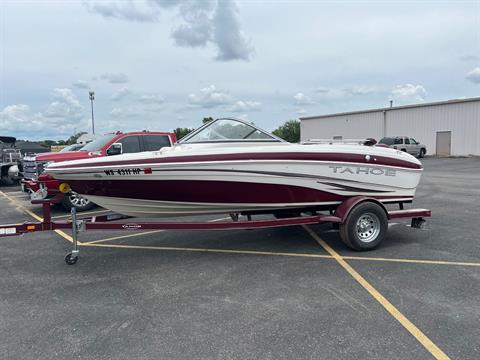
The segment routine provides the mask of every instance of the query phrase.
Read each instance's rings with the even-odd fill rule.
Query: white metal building
[[[374,138],[378,140],[385,136],[408,136],[426,145],[428,154],[435,154],[442,156],[480,155],[480,97],[394,107],[366,110],[300,118],[301,122],[301,140],[305,141],[309,139],[330,139],[334,137],[353,138]]]

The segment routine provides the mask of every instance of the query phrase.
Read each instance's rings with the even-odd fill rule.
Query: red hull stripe
[[[286,185],[221,181],[157,180],[148,181],[140,180],[69,180],[72,189],[80,194],[124,198],[179,202],[222,203],[262,203],[266,204],[275,203],[313,203],[335,201],[343,201],[347,197],[318,190],[296,186]],[[379,199],[386,198],[393,199],[396,197],[384,196],[374,196]]]
[[[250,160],[265,160],[316,161],[349,162],[373,165],[377,165],[392,166],[413,169],[421,169],[421,165],[416,164],[408,161],[386,157],[376,156],[372,156],[370,161],[365,160],[365,155],[359,154],[325,153],[315,153],[307,152],[305,153],[246,153],[224,154],[180,156],[161,158],[131,160],[100,162],[91,162],[87,164],[66,165],[55,167],[58,168],[74,168],[88,166],[127,166],[139,164],[157,164],[170,163],[195,162]]]

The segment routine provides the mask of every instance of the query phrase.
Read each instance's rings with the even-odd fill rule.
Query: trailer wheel
[[[349,247],[358,251],[370,250],[376,248],[384,239],[388,230],[388,219],[384,209],[379,205],[373,202],[362,202],[354,207],[350,212],[345,222],[340,225],[340,236],[343,242]]]
[[[65,260],[66,264],[71,265],[75,265],[78,260],[78,256],[74,256],[72,255],[74,254],[70,253],[65,256]]]
[[[74,192],[72,192],[65,195],[62,201],[62,203],[63,207],[67,210],[69,210],[73,207],[75,207],[78,213],[79,212],[87,211],[95,207],[95,204],[90,201],[87,199]]]

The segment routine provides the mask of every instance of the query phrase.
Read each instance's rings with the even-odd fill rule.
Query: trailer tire
[[[77,194],[72,192],[70,195],[70,193],[66,194],[65,195],[62,201],[62,205],[65,209],[70,211],[72,207],[76,208],[77,212],[82,212],[90,210],[95,207],[95,204],[89,200],[86,199]]]
[[[377,247],[384,239],[388,230],[388,219],[384,208],[380,205],[371,201],[367,201],[358,204],[351,210],[343,224],[340,224],[340,237],[345,244],[352,249],[359,251],[371,250]]]
[[[74,256],[72,255],[74,254],[70,253],[65,256],[65,260],[66,264],[71,265],[72,265],[76,264],[78,260],[78,256]]]

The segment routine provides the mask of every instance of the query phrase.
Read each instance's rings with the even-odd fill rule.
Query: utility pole
[[[93,102],[95,98],[95,93],[93,91],[89,91],[89,98],[91,102],[91,110],[92,128],[92,134],[95,134],[94,121],[94,115]]]

